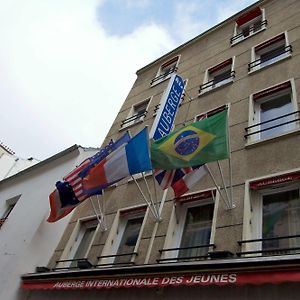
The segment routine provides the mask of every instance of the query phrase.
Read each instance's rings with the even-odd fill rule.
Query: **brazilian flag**
[[[225,159],[229,157],[228,142],[228,132],[227,128],[228,124],[227,115],[227,109],[208,118],[195,122],[180,129],[152,143],[151,148],[151,157],[153,168],[164,169],[164,170],[175,169],[186,167],[191,167],[214,161]]]

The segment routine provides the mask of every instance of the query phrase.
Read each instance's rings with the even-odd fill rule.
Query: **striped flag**
[[[69,183],[73,190],[75,195],[79,201],[85,200],[86,196],[83,191],[82,179],[79,175],[80,172],[90,164],[90,163],[89,159],[87,159],[83,162],[76,168],[63,178],[64,181]]]
[[[86,174],[98,163],[111,153],[130,140],[130,136],[128,132],[126,132],[116,141],[112,141],[93,156],[85,160],[77,167],[64,177],[63,176],[63,181],[58,181],[56,184],[56,189],[50,194],[49,198],[51,211],[49,216],[47,220],[49,222],[55,222],[62,218],[68,214],[83,201],[93,195],[102,194],[102,188],[105,188],[107,186],[97,187],[90,189],[83,189],[83,179]]]

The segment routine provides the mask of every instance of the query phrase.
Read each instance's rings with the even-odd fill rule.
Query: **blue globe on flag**
[[[181,132],[176,138],[174,142],[174,148],[176,152],[177,153],[181,155],[189,155],[196,151],[199,146],[200,142],[200,139],[198,135],[195,131],[191,130],[188,130]]]

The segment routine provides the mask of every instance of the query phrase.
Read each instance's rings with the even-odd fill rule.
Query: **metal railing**
[[[126,119],[121,122],[121,127],[122,127],[127,124],[132,122],[132,124],[134,124],[141,119],[141,118],[146,116],[148,112],[149,111],[144,111],[144,112],[136,114]]]
[[[300,244],[299,242],[299,246],[287,247],[276,247],[265,248],[258,250],[244,251],[236,252],[236,256],[240,257],[244,255],[253,255],[257,254],[257,256],[268,256],[281,255],[285,255],[300,254]],[[245,240],[238,241],[239,246],[242,246],[243,244],[256,243],[261,243],[271,241],[288,240],[298,238],[300,238],[300,234],[296,234],[298,235],[291,235],[275,237],[257,239]]]
[[[211,246],[214,250],[215,248],[215,244],[203,244],[205,245],[201,245],[186,247],[181,247],[164,249],[160,249],[159,252],[161,254],[165,252],[174,251],[186,250],[195,249],[207,248],[207,254],[205,255],[188,256],[182,257],[177,257],[179,256],[174,257],[159,259],[156,260],[158,263],[161,262],[178,261],[187,260],[195,260],[206,259],[209,257],[208,252],[208,251]]]
[[[235,77],[235,71],[231,71],[231,72],[225,75],[220,79],[216,80],[216,79],[211,80],[201,85],[200,86],[199,93],[201,93],[207,89],[213,89],[223,85],[222,83],[228,83],[223,81],[225,81],[229,79],[232,79],[232,81]]]
[[[104,258],[114,258],[128,256],[132,257],[133,256],[138,256],[138,253],[136,252],[132,252],[130,253],[125,253],[121,254],[109,255],[97,256],[97,258],[98,260]],[[124,265],[134,265],[135,263],[131,261],[127,262],[115,262],[99,264],[95,265],[95,267],[102,266],[112,266],[119,265],[117,266]]]
[[[169,75],[174,72],[177,72],[178,68],[175,66],[171,68],[167,71],[152,79],[150,84],[153,85],[154,83],[163,79]]]
[[[261,58],[258,59],[249,63],[248,66],[248,70],[249,72],[254,68],[273,59],[282,55],[286,53],[292,53],[292,47],[293,46],[289,45],[285,47],[280,51],[277,50],[271,51],[265,55],[264,55],[263,59]]]
[[[241,40],[239,39],[244,38],[252,35],[256,32],[261,29],[265,26],[267,25],[267,20],[265,20],[258,23],[258,22],[249,26],[247,31],[242,32],[234,36],[230,39],[230,43],[232,44],[237,40]]]
[[[256,134],[273,129],[279,127],[292,123],[294,123],[298,121],[300,121],[300,110],[294,112],[286,114],[283,115],[269,120],[259,123],[253,125],[245,128],[246,133],[244,136],[245,139],[247,139],[249,135],[250,136]],[[255,128],[255,127],[259,128],[261,125],[270,123],[274,121],[279,120],[286,117],[293,115],[297,115],[295,114],[299,114],[298,118],[275,125],[262,129],[253,131],[253,132],[248,133],[250,129]]]

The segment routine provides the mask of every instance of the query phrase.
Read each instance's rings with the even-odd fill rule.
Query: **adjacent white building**
[[[98,149],[90,148],[85,148],[75,145],[59,153],[20,172],[16,173],[17,170],[22,164],[23,168],[26,164],[20,160],[19,166],[15,165],[19,160],[12,162],[9,156],[13,154],[5,153],[0,154],[0,162],[8,166],[10,161],[11,172],[9,177],[4,178],[0,176],[0,217],[0,267],[1,271],[0,282],[0,299],[10,300],[14,299],[27,299],[26,292],[19,289],[20,281],[20,275],[25,273],[32,272],[35,267],[46,265],[53,253],[69,221],[71,214],[63,219],[55,223],[50,223],[46,222],[50,209],[48,197],[55,187],[55,183],[78,165],[86,158],[95,154]]]

